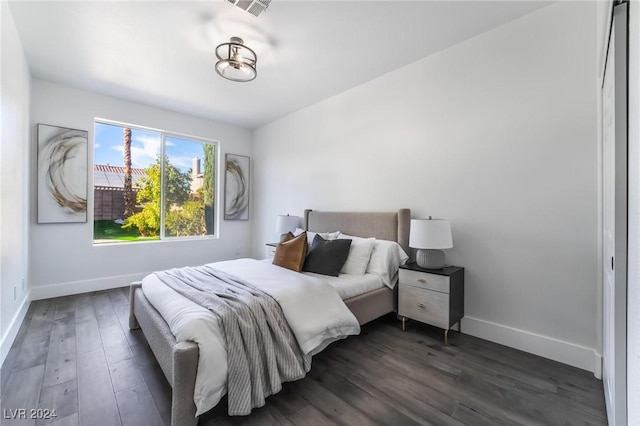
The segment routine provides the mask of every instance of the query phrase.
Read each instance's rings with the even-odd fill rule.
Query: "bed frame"
[[[196,408],[193,399],[199,352],[197,344],[193,342],[177,342],[165,321],[145,297],[140,282],[133,282],[130,288],[130,307],[129,326],[131,330],[141,328],[164,374],[172,388],[171,419],[171,426],[197,426]],[[362,237],[374,237],[381,239],[396,241],[409,253],[410,209],[401,209],[397,212],[389,213],[367,212],[325,212],[305,210],[304,215],[305,229],[315,232],[329,232],[339,230],[345,234]],[[386,314],[396,310],[396,295],[394,291],[385,287],[345,300],[345,303],[357,318],[360,324],[364,324]]]

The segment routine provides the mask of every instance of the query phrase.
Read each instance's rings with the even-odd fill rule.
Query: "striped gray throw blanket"
[[[280,391],[283,382],[296,380],[304,377],[311,367],[311,354],[303,354],[282,312],[280,305],[270,296],[243,280],[215,269],[208,265],[196,267],[188,267],[157,272],[154,273],[163,283],[190,300],[210,310],[221,319],[227,345],[228,371],[227,387],[229,415],[248,415],[253,408],[263,406],[267,397]]]

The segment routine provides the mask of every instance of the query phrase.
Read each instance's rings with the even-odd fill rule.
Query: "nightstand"
[[[452,325],[459,322],[464,315],[464,267],[450,266],[435,270],[419,268],[414,262],[400,266],[398,286],[398,313],[402,318],[403,332],[405,328],[405,322],[407,318],[415,320],[444,329],[444,335],[445,345],[448,345],[448,332]]]
[[[265,259],[273,259],[275,254],[276,248],[278,244],[279,243],[266,243],[265,248]]]

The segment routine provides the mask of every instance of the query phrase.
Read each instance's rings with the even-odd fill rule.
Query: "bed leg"
[[[180,342],[174,347],[173,354],[173,384],[172,397],[171,426],[197,426],[198,420],[196,416],[196,407],[193,400],[199,351],[197,344],[190,342]]]
[[[132,282],[130,286],[130,295],[129,299],[130,301],[129,324],[129,330],[135,330],[141,328],[135,316],[134,311],[135,292],[137,288],[141,288],[141,282]]]

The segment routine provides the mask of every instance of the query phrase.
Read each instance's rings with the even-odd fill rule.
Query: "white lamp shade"
[[[278,215],[276,223],[276,232],[278,236],[284,234],[288,232],[292,232],[299,226],[301,218],[298,216],[282,215]]]
[[[449,221],[445,219],[412,219],[411,222],[409,247],[420,249],[447,249],[453,247],[451,229]]]

